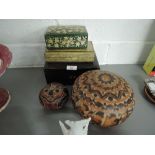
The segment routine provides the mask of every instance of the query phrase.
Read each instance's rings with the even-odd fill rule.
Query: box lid
[[[46,35],[49,35],[47,34],[55,36],[62,35],[60,36],[65,35],[73,35],[80,34],[84,34],[88,35],[87,31],[85,26],[77,25],[68,25],[64,26],[49,26],[46,32]]]

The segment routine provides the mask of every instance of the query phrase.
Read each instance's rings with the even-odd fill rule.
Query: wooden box
[[[93,44],[90,40],[88,43],[88,47],[85,49],[61,49],[49,50],[47,48],[44,54],[45,60],[47,62],[92,62],[94,61],[95,53],[94,49]]]
[[[59,49],[78,48],[87,48],[88,42],[88,33],[85,27],[85,26],[74,25],[74,26],[69,25],[67,26],[52,26],[48,27],[48,28],[45,34],[45,40],[47,49]]]
[[[95,61],[91,63],[68,63],[64,62],[58,63],[45,63],[44,70],[45,76],[47,83],[55,82],[59,82],[66,85],[72,85],[77,77],[81,74],[89,70],[93,70],[100,69],[98,61],[95,55]]]

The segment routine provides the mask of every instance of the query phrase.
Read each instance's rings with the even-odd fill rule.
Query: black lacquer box
[[[44,70],[45,76],[47,83],[55,82],[59,82],[65,85],[72,85],[77,77],[81,74],[89,70],[93,70],[100,69],[100,67],[96,56],[95,58],[95,60],[96,61],[88,63],[90,62],[74,63],[69,62],[71,63],[63,62],[57,62],[49,63],[45,62]]]

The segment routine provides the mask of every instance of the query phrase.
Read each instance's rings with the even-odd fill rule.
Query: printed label
[[[66,70],[77,70],[77,66],[73,66],[67,65]]]

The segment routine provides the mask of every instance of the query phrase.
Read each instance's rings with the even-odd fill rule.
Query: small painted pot
[[[53,83],[47,85],[40,91],[39,96],[40,102],[44,107],[44,108],[53,110],[57,110],[63,108],[66,103],[68,100],[69,95],[68,91],[66,87],[60,83],[57,83],[53,82]]]

